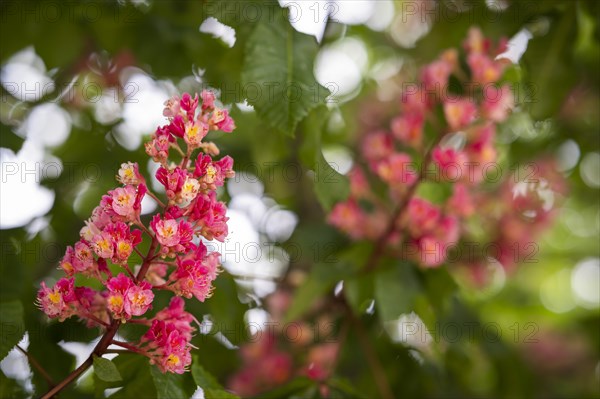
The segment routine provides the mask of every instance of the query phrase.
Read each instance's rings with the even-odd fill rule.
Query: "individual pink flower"
[[[409,201],[407,215],[408,213],[408,223],[407,227],[413,236],[417,237],[433,230],[439,221],[441,216],[441,212],[440,208],[426,200],[418,197],[414,197]]]
[[[307,365],[305,369],[306,375],[310,378],[317,381],[323,381],[327,379],[332,372],[340,347],[339,343],[334,342],[316,345],[312,347],[308,353],[307,361]]]
[[[485,53],[489,52],[491,44],[489,40],[490,39],[486,39],[481,31],[478,27],[471,27],[468,32],[467,37],[463,44],[465,51],[470,54],[474,53],[476,54]]]
[[[421,144],[423,132],[424,120],[423,115],[418,113],[407,113],[393,119],[391,123],[391,129],[394,136],[402,143],[417,148],[419,148]]]
[[[449,211],[460,216],[464,217],[468,217],[474,214],[475,208],[472,197],[471,196],[466,185],[461,183],[456,183],[453,188],[453,193],[448,202],[447,206]]]
[[[167,207],[164,213],[164,218],[167,219],[177,219],[183,217],[184,213],[184,209],[180,207],[175,205],[170,205],[172,206],[167,206]]]
[[[369,194],[370,188],[366,177],[362,169],[358,167],[354,167],[348,174],[350,185],[351,195],[356,198],[366,198]]]
[[[194,119],[195,113],[198,103],[199,99],[197,94],[192,98],[189,93],[184,93],[181,98],[180,103],[180,107],[186,114],[188,120]]]
[[[93,275],[97,273],[97,264],[93,255],[93,251],[88,244],[82,241],[78,241],[74,246],[73,259],[73,266],[75,271],[83,273],[87,275]]]
[[[192,121],[187,124],[185,128],[185,132],[183,138],[187,145],[193,148],[198,148],[203,138],[205,137],[209,130],[208,125],[201,121]]]
[[[152,228],[156,234],[156,238],[161,245],[168,247],[173,247],[179,244],[180,240],[179,228],[179,224],[176,220],[172,219],[167,219],[165,220],[161,219],[159,213],[153,217],[151,224]]]
[[[228,110],[224,109],[215,108],[213,111],[212,116],[209,123],[217,129],[227,133],[232,132],[235,128],[235,124],[233,119],[229,115]]]
[[[467,56],[467,63],[471,71],[472,78],[474,82],[482,85],[486,85],[497,82],[500,78],[503,71],[503,67],[501,63],[493,61],[491,58],[486,55],[478,53],[474,53]]]
[[[177,167],[173,169],[168,169],[162,166],[158,168],[158,169],[155,175],[157,180],[165,187],[166,194],[169,199],[174,199],[180,192],[183,185],[187,178],[187,172],[181,168]]]
[[[146,311],[150,308],[154,298],[154,294],[151,289],[151,284],[145,281],[141,281],[138,285],[129,288],[126,293],[124,307],[124,311],[131,316],[140,316],[146,313]]]
[[[102,230],[107,225],[115,219],[121,217],[114,210],[112,204],[113,202],[112,195],[108,194],[102,196],[100,203],[93,211],[90,219],[88,224],[91,225],[91,230],[92,236]]]
[[[117,188],[109,192],[112,197],[112,207],[116,214],[123,216],[127,220],[132,221],[136,219],[137,215],[134,207],[135,201],[136,203],[137,192],[136,188],[132,185],[128,185],[123,188]]]
[[[85,221],[85,225],[80,231],[80,238],[86,241],[91,241],[95,235],[100,234],[102,229],[106,224],[110,223],[112,219],[112,215],[115,215],[111,206],[110,214],[106,212],[98,205],[92,212],[92,217]]]
[[[212,91],[208,90],[204,90],[201,92],[202,106],[202,110],[206,110],[210,111],[210,110],[214,109],[215,95]]]
[[[401,188],[412,185],[417,180],[418,176],[411,158],[408,154],[402,153],[395,153],[378,162],[375,167],[375,171],[380,178],[395,188]]]
[[[483,91],[482,113],[485,118],[499,123],[505,121],[510,112],[514,107],[514,97],[509,85],[504,85],[499,88],[492,86],[486,86]]]
[[[457,100],[447,101],[443,103],[444,114],[449,127],[453,130],[457,130],[465,127],[472,123],[476,117],[477,111],[476,105],[469,99],[463,98]]]
[[[434,102],[431,95],[416,84],[406,89],[402,94],[401,98],[402,110],[407,113],[423,114],[429,110]]]
[[[139,171],[138,163],[126,162],[128,163],[122,163],[117,176],[117,180],[121,183],[125,185],[137,185],[144,182],[145,180]]]
[[[176,351],[168,352],[161,359],[157,364],[161,371],[166,372],[170,372],[178,374],[182,374],[187,371],[188,366],[191,364],[191,356],[189,349],[185,351]],[[172,333],[177,335],[177,330]]]
[[[364,235],[364,227],[366,215],[354,200],[350,199],[344,202],[340,202],[335,205],[328,217],[328,222],[343,231],[347,234],[355,239],[361,239]]]
[[[66,248],[66,252],[59,264],[59,267],[64,271],[67,276],[71,276],[75,273],[74,260],[74,252],[73,247],[69,246]]]
[[[208,269],[202,265],[200,261],[190,259],[182,260],[184,261],[179,260],[177,269],[173,273],[171,277],[175,279],[175,283],[168,288],[172,289],[177,295],[179,295],[189,298],[193,296],[201,302],[202,302],[211,295],[213,288],[208,273]]]
[[[171,98],[164,103],[165,107],[163,111],[163,116],[167,117],[168,118],[173,118],[180,113],[180,98],[177,96],[172,96]]]
[[[174,136],[176,137],[183,138],[185,134],[186,126],[186,121],[184,116],[180,115],[176,115],[173,119],[170,124],[166,126],[167,130]]]
[[[468,157],[461,151],[459,151],[451,147],[444,148],[440,147],[436,147],[432,152],[432,160],[435,165],[437,165],[441,173],[441,179],[443,180],[456,181],[467,175],[467,171],[465,170],[465,163],[468,162]]]
[[[98,257],[103,258],[109,259],[113,257],[114,253],[114,247],[113,238],[110,233],[106,232],[102,232],[94,236],[91,241],[91,245],[95,253]]]
[[[74,278],[69,279],[61,278],[55,285],[53,288],[48,288],[44,282],[42,282],[40,290],[38,291],[37,302],[38,307],[50,318],[58,318],[62,321],[76,313],[74,308],[70,305],[77,301],[74,288]]]
[[[418,241],[418,250],[417,259],[421,265],[427,268],[432,268],[440,266],[446,260],[446,246],[444,242],[433,236],[423,236]]]
[[[421,80],[427,90],[432,90],[439,93],[446,91],[446,87],[448,84],[448,80],[452,70],[452,65],[444,60],[437,60],[424,67],[421,73]]]
[[[193,200],[198,195],[200,188],[200,184],[197,179],[187,176],[181,188],[180,195],[181,200],[187,204]]]
[[[446,246],[455,245],[459,239],[460,233],[460,226],[458,220],[455,216],[449,215],[445,215],[441,217],[441,218],[436,228],[435,234]]]
[[[379,160],[392,154],[393,150],[393,144],[392,137],[388,134],[382,131],[379,131],[367,134],[362,143],[361,147],[363,155],[370,162]]]
[[[464,151],[467,155],[472,166],[475,168],[469,171],[468,182],[471,184],[475,184],[481,182],[485,176],[484,170],[491,164],[495,163],[497,158],[497,151],[494,144],[495,130],[495,125],[491,124],[487,124],[474,130],[473,139],[465,146]]]
[[[165,276],[166,278],[168,270],[168,265],[159,261],[151,263],[149,267],[145,276],[145,280],[156,286],[164,285],[166,282]],[[139,272],[139,268],[136,266],[136,273]]]

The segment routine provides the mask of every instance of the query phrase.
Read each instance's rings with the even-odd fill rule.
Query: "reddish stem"
[[[108,346],[110,346],[121,324],[121,320],[113,320],[89,357],[76,369],[72,372],[62,381],[47,392],[41,399],[49,399],[53,397],[74,381],[93,364],[93,355],[102,356],[107,350]],[[156,238],[152,236],[152,241],[150,247],[136,278],[136,282],[142,281],[154,257],[154,253],[158,244]]]
[[[366,265],[363,271],[368,272],[376,268],[379,261],[383,255],[385,246],[390,235],[396,231],[398,219],[402,216],[409,203],[421,182],[425,179],[426,171],[431,163],[432,150],[438,145],[444,134],[441,134],[432,144],[425,154],[423,160],[417,180],[413,184],[409,186],[405,194],[400,201],[392,215],[385,231],[376,242],[377,242],[371,254],[367,260]]]
[[[120,346],[133,352],[143,354],[143,351],[137,347],[128,343],[120,341],[114,340],[112,340],[111,343],[115,345]]]

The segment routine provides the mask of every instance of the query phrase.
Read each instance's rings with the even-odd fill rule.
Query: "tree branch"
[[[362,321],[353,314],[351,309],[348,309],[348,316],[355,328],[359,341],[375,380],[381,398],[386,399],[393,399],[394,395],[392,391],[384,369],[379,360],[375,351],[372,346]]]
[[[369,272],[375,269],[382,256],[388,237],[395,231],[397,227],[396,225],[398,220],[403,214],[413,196],[421,182],[425,179],[426,170],[430,166],[433,149],[438,145],[444,135],[445,134],[440,134],[436,140],[431,145],[425,153],[417,180],[410,186],[409,186],[407,191],[398,204],[390,219],[386,229],[377,241],[377,242],[366,263],[363,272]]]

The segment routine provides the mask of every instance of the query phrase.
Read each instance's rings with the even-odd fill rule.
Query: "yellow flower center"
[[[210,182],[214,181],[215,175],[216,177],[216,172],[217,172],[215,167],[211,165],[210,164],[207,168],[206,174],[208,179],[206,179]]]
[[[48,297],[53,304],[57,304],[60,302],[61,298],[61,294],[58,292],[52,292],[48,294]]]
[[[132,300],[132,301],[137,305],[143,306],[146,301],[146,295],[145,295],[141,293],[135,293]]]
[[[61,265],[62,268],[65,272],[70,273],[74,270],[73,265],[69,262],[63,262]]]
[[[179,364],[180,363],[180,359],[177,355],[173,354],[170,354],[167,359],[167,363],[171,366],[174,366]]]
[[[193,139],[197,137],[199,132],[199,129],[197,125],[192,125],[186,129],[186,133],[189,138]]]
[[[109,249],[110,245],[110,243],[107,239],[103,239],[97,242],[98,247],[102,250],[106,250]]]
[[[131,246],[128,242],[122,241],[121,240],[118,244],[118,252],[128,254],[131,250]]]
[[[483,77],[486,82],[491,82],[497,79],[497,73],[495,68],[493,67],[489,67],[485,69]]]
[[[174,233],[174,231],[172,227],[171,226],[167,226],[160,229],[161,235],[165,237],[171,237]]]
[[[113,296],[109,297],[108,301],[111,307],[119,308],[120,307],[123,305],[123,300],[122,296],[118,295]]]
[[[215,110],[212,117],[214,123],[218,123],[224,120],[224,113],[223,111],[219,109],[215,109]]]
[[[130,196],[126,194],[122,194],[117,197],[117,201],[119,204],[120,205],[124,205],[129,202],[130,198],[131,198]]]

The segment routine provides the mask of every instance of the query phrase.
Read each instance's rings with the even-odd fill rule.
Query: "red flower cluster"
[[[167,199],[165,204],[149,190],[137,164],[129,162],[122,164],[116,178],[123,185],[107,192],[80,233],[80,240],[72,247],[68,247],[59,265],[69,278],[62,278],[51,289],[42,281],[37,301],[39,306],[48,316],[62,321],[71,316],[78,316],[92,326],[107,328],[117,321],[123,323],[135,317],[145,315],[152,306],[155,290],[170,290],[176,295],[169,306],[149,319],[137,319],[151,327],[136,346],[129,347],[147,356],[163,371],[182,373],[191,362],[190,351],[194,317],[184,310],[184,301],[179,296],[189,298],[193,296],[202,301],[209,297],[219,270],[219,252],[209,253],[201,239],[223,241],[228,233],[225,203],[217,201],[216,189],[224,184],[225,179],[234,176],[232,158],[227,156],[217,161],[212,158],[220,152],[214,143],[202,141],[210,129],[231,132],[236,126],[226,110],[216,107],[214,93],[203,90],[200,108],[198,94],[193,97],[186,93],[181,98],[173,97],[166,102],[164,113],[170,123],[157,129],[150,142],[146,144],[146,153],[161,164],[155,177],[164,187]],[[140,219],[142,201],[147,194],[161,206],[162,212],[153,216],[148,228]],[[77,273],[99,280],[105,289],[97,290],[87,287],[74,287],[74,277]],[[150,240],[150,250],[144,257],[137,248],[142,242],[144,232]],[[181,161],[177,165],[168,159],[172,149],[181,155]],[[141,257],[141,264],[130,267],[134,251]],[[185,151],[179,146],[178,139],[184,139]],[[197,148],[201,150],[194,161],[192,155]]]
[[[389,129],[377,129],[366,134],[359,147],[366,167],[356,166],[350,173],[351,195],[346,201],[336,204],[329,215],[329,222],[356,240],[363,239],[384,242],[393,251],[401,247],[402,256],[413,259],[424,267],[438,267],[447,260],[449,249],[458,243],[465,220],[474,214],[474,200],[480,201],[504,199],[503,215],[497,224],[515,232],[532,228],[531,223],[541,224],[547,211],[538,211],[538,220],[531,219],[524,225],[517,221],[522,215],[510,207],[520,202],[525,207],[533,207],[537,193],[531,186],[519,186],[529,194],[516,197],[508,182],[504,186],[508,196],[484,190],[485,177],[490,167],[496,170],[497,150],[494,141],[497,123],[505,121],[514,105],[514,97],[509,86],[500,82],[506,65],[505,61],[495,61],[495,56],[506,48],[504,39],[495,49],[477,28],[472,28],[464,45],[466,62],[459,62],[458,50],[446,50],[438,59],[422,69],[417,85],[406,85],[401,98],[401,114],[389,120]],[[417,185],[426,180],[451,186],[452,195],[440,204],[434,204],[418,195]],[[369,179],[380,179],[387,188],[389,198],[381,198],[370,188]],[[557,189],[558,178],[542,180],[548,190]],[[496,258],[507,267],[512,264],[501,252]],[[502,234],[496,240],[505,248],[509,234]],[[461,83],[458,91],[451,83],[451,78]],[[425,137],[430,137],[431,143],[425,143]],[[519,238],[508,238],[522,240],[522,233]]]

